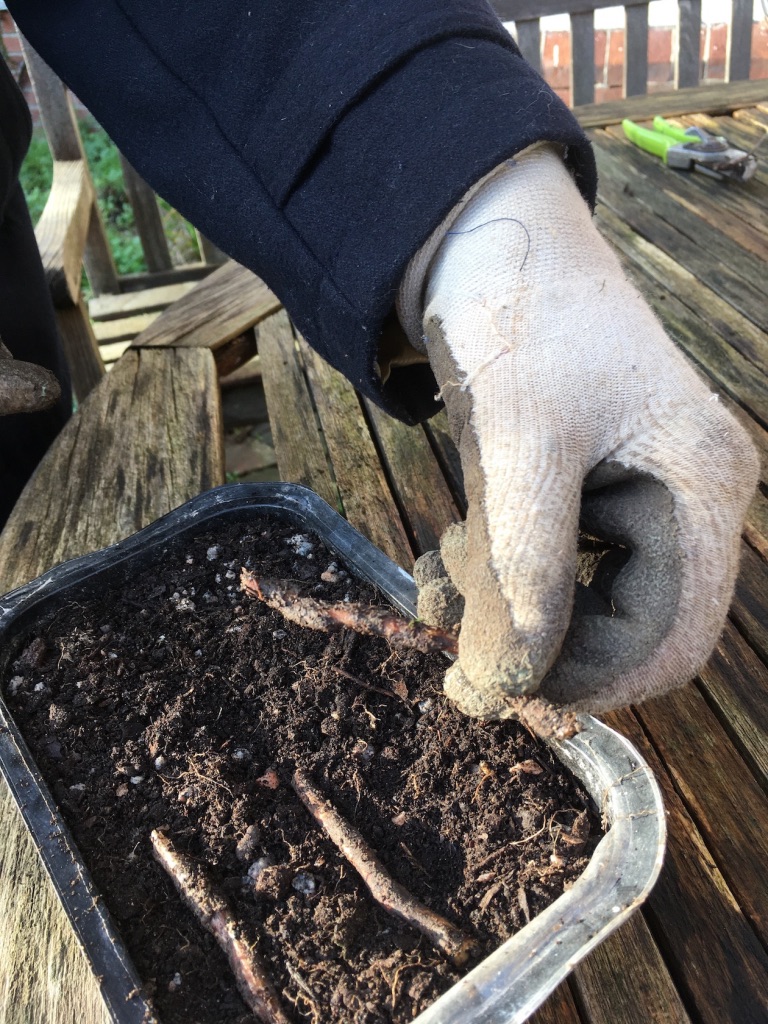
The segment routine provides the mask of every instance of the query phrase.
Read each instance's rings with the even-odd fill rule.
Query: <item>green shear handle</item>
[[[667,161],[667,153],[671,147],[681,143],[686,144],[696,143],[697,139],[683,130],[672,125],[662,117],[656,116],[653,121],[653,129],[647,129],[628,119],[622,120],[622,126],[627,137],[635,144],[644,150]]]

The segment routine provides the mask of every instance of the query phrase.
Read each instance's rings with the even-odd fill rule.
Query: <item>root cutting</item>
[[[283,615],[286,619],[304,627],[327,632],[340,631],[346,628],[360,634],[382,637],[388,640],[393,647],[410,648],[426,653],[441,651],[452,653],[456,650],[457,637],[453,634],[417,621],[409,621],[387,609],[344,602],[326,602],[303,596],[286,581],[257,577],[245,568],[241,569],[241,585],[243,590]]]
[[[281,1006],[275,990],[258,953],[240,936],[240,927],[233,916],[224,897],[219,894],[200,866],[192,858],[177,851],[166,835],[154,829],[150,837],[155,858],[171,878],[183,901],[206,930],[212,934],[226,955],[236,980],[239,992],[249,1008],[263,1024],[291,1024]]]
[[[400,884],[391,877],[373,850],[358,832],[330,804],[306,772],[297,769],[292,778],[293,788],[308,811],[358,873],[374,898],[382,907],[422,933],[457,966],[463,966],[475,951],[475,944],[472,939],[445,918],[421,904]]]
[[[241,587],[247,594],[258,599],[290,621],[304,627],[326,632],[334,632],[346,629],[365,635],[383,637],[394,647],[415,649],[423,653],[445,653],[458,656],[458,634],[407,619],[387,609],[344,602],[326,602],[302,595],[286,581],[258,577],[243,567],[241,571]],[[513,715],[536,736],[544,740],[565,740],[580,732],[577,716],[535,696],[507,696],[506,702]]]

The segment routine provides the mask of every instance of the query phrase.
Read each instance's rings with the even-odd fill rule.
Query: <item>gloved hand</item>
[[[462,462],[468,505],[466,527],[451,528],[442,542],[442,564],[465,600],[457,662],[446,675],[446,691],[469,715],[506,717],[505,695],[534,692],[577,710],[602,711],[642,700],[689,680],[706,660],[720,632],[733,591],[743,517],[757,481],[758,462],[748,437],[670,340],[594,226],[587,207],[554,147],[539,145],[496,169],[465,200],[410,264],[398,298],[399,315],[415,346],[425,348],[436,376]],[[605,571],[594,554],[586,572],[602,584],[603,604],[576,584],[579,517],[585,530],[632,551],[618,574],[613,554]],[[461,612],[433,554],[415,570],[422,587],[418,614],[428,620]],[[590,600],[573,602],[576,590]]]
[[[60,386],[54,375],[48,370],[35,364],[14,360],[12,355],[0,339],[0,416],[21,413],[41,411],[53,405],[60,397]]]

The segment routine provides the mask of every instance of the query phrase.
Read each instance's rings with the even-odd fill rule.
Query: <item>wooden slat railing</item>
[[[526,59],[541,71],[541,44],[540,17],[558,14],[569,14],[571,27],[571,97],[574,106],[593,103],[595,96],[595,44],[594,11],[618,5],[612,0],[491,0],[501,20],[515,22],[519,46]],[[647,91],[648,75],[648,0],[625,0],[625,48],[623,91],[624,96],[644,95]],[[674,57],[674,83],[676,88],[698,86],[700,79],[701,0],[678,0],[677,48]],[[727,46],[726,73],[729,82],[749,79],[750,74],[752,17],[752,0],[732,0]]]
[[[148,269],[145,286],[152,287],[152,274],[163,275],[163,283],[170,283],[178,273],[180,280],[187,278],[191,272],[195,277],[204,275],[223,263],[228,257],[196,230],[196,235],[201,257],[200,263],[173,265],[156,194],[122,155],[120,155],[126,192],[133,211],[136,228]],[[25,61],[37,96],[44,129],[55,161],[85,161],[85,154],[73,108],[66,87],[26,40],[22,38]],[[135,282],[117,273],[99,211],[93,202],[84,257],[85,269],[93,294],[116,293],[135,287]]]

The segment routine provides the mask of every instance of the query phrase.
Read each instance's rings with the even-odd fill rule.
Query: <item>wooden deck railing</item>
[[[589,104],[595,100],[595,36],[594,11],[618,5],[609,0],[492,0],[493,7],[503,21],[514,21],[521,52],[532,65],[541,71],[541,44],[540,17],[569,13],[571,30],[571,97],[574,105]],[[625,0],[625,42],[623,91],[625,96],[642,95],[647,92],[648,74],[648,0]],[[698,86],[700,79],[701,0],[678,0],[677,48],[674,54],[675,88]],[[752,0],[732,0],[726,59],[726,81],[748,80],[750,74],[751,37],[753,5]]]
[[[116,270],[98,210],[94,203],[84,253],[85,269],[93,294],[113,293],[172,282],[175,278],[186,281],[192,276],[204,276],[227,258],[219,249],[197,231],[196,235],[201,261],[174,268],[155,193],[121,154],[120,158],[126,192],[133,211],[136,228],[149,273],[141,275],[119,275]],[[83,161],[86,174],[90,178],[81,137],[68,91],[61,81],[29,44],[22,39],[25,62],[38,98],[41,118],[54,161]],[[152,280],[153,275],[162,275],[162,280]]]
[[[201,261],[173,267],[155,193],[121,155],[125,185],[149,272],[122,276],[117,272],[103,223],[71,99],[63,83],[26,41],[22,41],[25,61],[38,98],[41,118],[53,159],[53,180],[50,195],[35,231],[56,312],[57,321],[78,402],[83,400],[105,373],[105,367],[81,288],[83,267],[94,296],[146,289],[204,277],[226,260],[226,256],[197,231]]]

